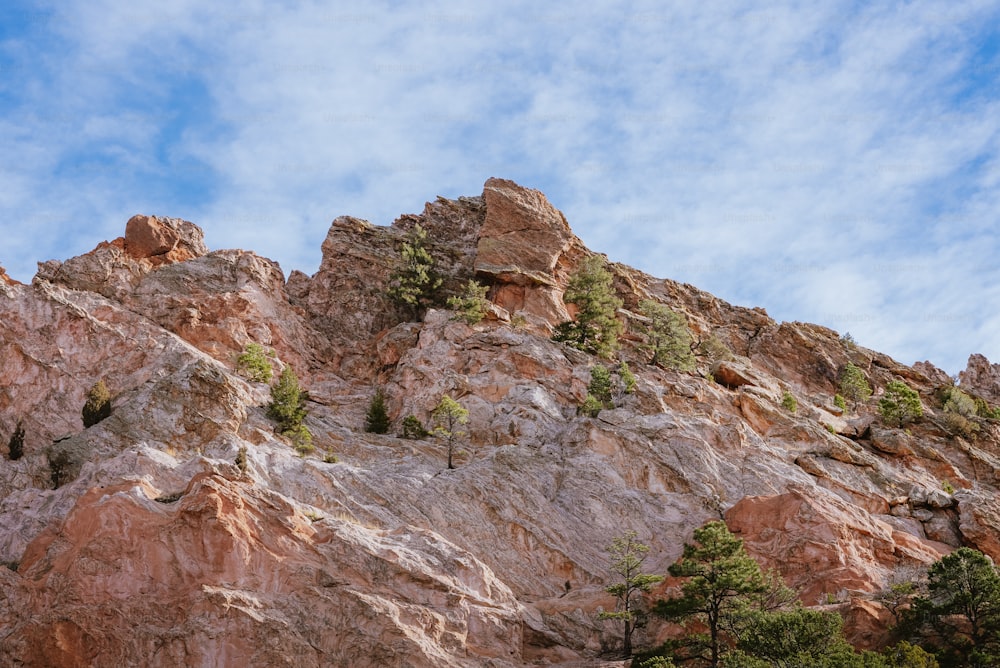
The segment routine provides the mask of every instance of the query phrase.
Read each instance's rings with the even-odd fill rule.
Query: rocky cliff
[[[615,603],[602,589],[609,580],[606,545],[629,528],[652,548],[647,569],[663,573],[696,527],[721,515],[763,565],[777,568],[808,604],[831,603],[846,615],[851,640],[866,647],[882,642],[887,614],[870,599],[899,572],[926,565],[961,544],[1000,558],[1000,426],[992,420],[968,418],[975,428],[958,432],[942,410],[941,390],[951,379],[928,363],[906,366],[813,324],[773,322],[763,310],[734,307],[694,287],[611,264],[626,326],[621,355],[638,377],[637,391],[595,418],[576,415],[597,359],[548,339],[554,325],[570,317],[562,298],[570,273],[589,253],[544,194],[491,178],[481,196],[437,201],[385,228],[346,216],[332,222],[317,274],[284,276],[277,264],[246,250],[207,250],[198,226],[175,219],[136,215],[123,236],[75,259],[43,263],[30,286],[0,276],[0,450],[21,423],[25,455],[0,466],[0,664],[34,666],[601,666],[620,641],[617,626],[596,616]],[[451,294],[473,276],[490,286],[491,313],[472,327],[438,307],[414,323],[384,296],[405,233],[418,224],[429,232],[430,250]],[[249,341],[263,344],[279,367],[290,364],[309,392],[307,423],[318,450],[301,457],[265,416],[268,389],[235,373],[235,358]],[[684,373],[651,366],[635,346],[638,302],[652,298],[683,314],[698,339],[718,339],[733,354],[700,360],[697,371]],[[452,471],[438,442],[364,433],[365,411],[377,386],[385,389],[395,429],[410,413],[424,420],[446,392],[470,411],[469,436]],[[905,430],[884,426],[868,405],[846,413],[832,403],[840,373],[849,361],[862,369],[877,394],[894,378],[918,390],[926,416]],[[991,402],[1000,401],[1000,368],[975,355],[960,380],[965,391]],[[85,429],[80,414],[88,388],[102,378],[114,394],[112,416]],[[637,632],[637,644],[656,642],[666,631],[654,621]],[[799,402],[795,413],[780,405],[786,391]],[[248,453],[245,472],[234,464],[241,447]]]

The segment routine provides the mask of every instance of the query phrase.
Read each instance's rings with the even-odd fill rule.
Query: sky
[[[656,276],[691,283],[737,305],[764,307],[775,320],[820,323],[906,363],[929,360],[952,374],[962,370],[970,352],[1000,361],[1000,1],[947,2],[672,2],[500,3],[378,1],[209,3],[181,0],[136,7],[134,0],[5,2],[0,7],[0,264],[16,279],[29,282],[39,261],[71,258],[123,233],[127,219],[138,213],[185,218],[203,227],[209,248],[247,248],[311,275],[318,268],[321,244],[334,217],[350,214],[384,226],[440,196],[478,195],[491,175],[544,191],[590,248]]]

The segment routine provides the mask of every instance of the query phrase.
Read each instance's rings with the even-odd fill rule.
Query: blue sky
[[[315,272],[329,222],[343,213],[386,224],[437,196],[477,195],[489,176],[506,177],[545,192],[590,247],[655,275],[692,283],[736,304],[765,307],[773,318],[822,323],[907,363],[927,359],[954,374],[974,351],[1000,362],[1000,2],[806,3],[595,2],[588,6],[508,2],[473,8],[468,2],[247,2],[230,9],[187,0],[140,8],[122,0],[50,3],[6,1],[0,11],[0,264],[18,280],[29,281],[39,260],[71,258],[121,234],[131,214],[182,216],[204,228],[210,248],[246,247],[279,261],[285,271]]]

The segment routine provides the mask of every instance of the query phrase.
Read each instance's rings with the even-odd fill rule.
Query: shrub
[[[399,305],[406,307],[415,315],[419,315],[420,311],[432,301],[443,280],[434,272],[435,261],[425,247],[427,234],[420,225],[415,225],[402,243],[398,265],[391,275],[388,296]]]
[[[952,386],[945,389],[942,394],[943,402],[943,408],[945,411],[967,417],[973,416],[977,414],[977,405],[974,399],[957,387]]]
[[[601,403],[603,407],[610,407],[612,400],[612,385],[610,372],[602,365],[598,364],[591,368],[591,379],[588,385],[588,393]]]
[[[839,394],[835,394],[833,401],[834,405],[841,409],[843,411],[847,411],[846,402],[843,396]]]
[[[586,398],[579,408],[578,413],[592,418],[596,418],[604,407],[604,404],[591,394],[588,394]]]
[[[715,334],[711,334],[707,338],[700,340],[696,347],[697,354],[706,358],[709,364],[725,360],[729,360],[733,358],[733,353]]]
[[[639,348],[651,355],[650,363],[666,368],[689,372],[695,368],[695,358],[692,351],[693,339],[684,318],[664,305],[652,300],[642,300],[639,305],[641,311],[649,320],[649,324],[643,328],[646,340]]]
[[[247,447],[243,444],[238,450],[234,463],[242,475],[246,475],[248,467],[248,452]]]
[[[243,351],[237,358],[237,373],[252,382],[269,383],[273,376],[272,364],[268,358],[263,347],[257,343],[251,342],[246,344]]]
[[[286,430],[281,434],[290,439],[296,451],[302,456],[312,453],[315,449],[311,432],[305,424],[299,424],[294,427]]]
[[[111,395],[103,379],[97,382],[88,390],[85,403],[82,410],[82,416],[84,427],[87,428],[94,425],[107,418],[111,413]]]
[[[980,430],[980,426],[976,423],[960,414],[956,413],[946,412],[943,419],[944,425],[948,432],[954,436],[959,436],[966,439],[972,439],[976,437]]]
[[[411,414],[406,416],[402,422],[402,429],[401,438],[414,440],[426,438],[429,434],[420,420],[415,415]]]
[[[390,422],[386,404],[384,391],[379,387],[376,391],[369,405],[368,411],[366,415],[366,423],[365,428],[368,433],[385,434],[389,432]]]
[[[474,280],[470,279],[465,286],[462,295],[449,297],[447,303],[448,307],[456,312],[454,319],[462,320],[471,325],[478,323],[485,317],[489,307],[489,301],[486,297],[488,286],[481,285]]]
[[[23,455],[24,438],[25,434],[22,421],[18,420],[17,424],[8,444],[8,458],[12,461],[20,459]]]
[[[923,415],[923,412],[918,393],[901,381],[895,380],[887,384],[884,396],[879,400],[879,411],[887,425],[900,427],[913,421]]]
[[[783,394],[781,403],[782,407],[790,412],[795,413],[797,410],[797,401],[793,395],[790,392],[786,391]]]
[[[576,319],[558,324],[552,340],[566,343],[583,351],[604,357],[609,357],[618,347],[617,338],[623,328],[615,313],[622,305],[622,301],[614,294],[612,274],[607,270],[604,259],[595,255],[585,259],[571,276],[563,299],[567,303],[575,304],[578,308]]]
[[[949,494],[954,494],[956,490],[955,488],[949,480],[943,480],[942,483],[942,490]]]

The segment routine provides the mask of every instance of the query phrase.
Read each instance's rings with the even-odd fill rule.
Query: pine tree
[[[257,343],[251,342],[246,344],[243,351],[237,358],[237,372],[252,382],[269,383],[273,376],[272,364],[268,358],[263,347]]]
[[[15,430],[11,436],[8,446],[8,458],[12,461],[20,459],[23,455],[24,438],[25,434],[22,420],[18,420]]]
[[[692,633],[687,636],[688,650],[692,657],[698,657],[716,668],[727,644],[724,635],[725,628],[748,600],[767,591],[768,581],[758,564],[745,552],[742,541],[734,536],[722,521],[713,521],[694,531],[695,544],[685,544],[681,558],[668,569],[671,576],[686,578],[680,597],[659,601],[655,607],[656,614],[668,619],[682,622],[694,621],[707,629],[707,633]]]
[[[271,388],[271,401],[267,410],[268,417],[277,422],[277,432],[290,439],[298,452],[302,455],[308,454],[314,450],[311,433],[308,428],[303,422],[308,413],[305,407],[307,394],[301,389],[298,379],[291,367],[286,365],[277,382]]]
[[[884,395],[879,401],[879,411],[886,423],[891,426],[901,427],[918,418],[923,414],[922,408],[918,393],[901,381],[895,380],[887,384]]]
[[[447,301],[448,308],[456,311],[455,319],[460,319],[471,325],[478,323],[485,317],[489,307],[489,301],[486,297],[489,287],[480,284],[474,280],[470,279],[465,286],[461,295],[449,297]]]
[[[611,562],[610,569],[621,580],[607,586],[604,590],[616,597],[616,608],[614,612],[603,612],[601,618],[622,620],[624,622],[623,651],[625,658],[632,656],[632,636],[637,618],[635,596],[640,592],[648,592],[653,585],[663,580],[664,576],[642,573],[642,566],[648,555],[649,547],[637,540],[636,531],[629,531],[614,539],[608,550]]]
[[[427,306],[442,283],[442,279],[434,272],[435,261],[426,248],[427,232],[419,225],[415,225],[402,243],[400,254],[399,264],[390,277],[389,297],[397,303],[410,309],[415,316],[419,316],[421,310]]]
[[[575,320],[559,323],[552,340],[566,343],[583,351],[610,358],[618,345],[617,338],[623,328],[616,316],[617,309],[622,306],[622,301],[614,294],[612,274],[607,270],[604,259],[597,255],[586,258],[570,277],[563,301],[577,305],[578,312]]]
[[[841,395],[852,402],[852,408],[856,409],[858,404],[866,402],[872,396],[872,390],[860,368],[849,362],[845,367],[841,375],[840,383],[839,387]]]
[[[693,352],[693,339],[684,318],[664,305],[652,300],[641,300],[640,311],[650,320],[642,329],[647,341],[639,347],[651,356],[650,363],[659,366],[680,371],[692,371],[695,367],[695,358]]]
[[[435,425],[433,433],[446,443],[448,460],[447,469],[454,469],[453,460],[454,447],[461,438],[465,436],[466,432],[460,430],[459,427],[468,423],[470,413],[448,395],[444,395],[432,414]]]
[[[381,434],[385,434],[389,432],[390,422],[386,402],[386,398],[383,389],[378,387],[370,403],[366,417],[366,431],[370,433]]]
[[[107,418],[111,413],[111,395],[103,379],[97,382],[88,390],[85,403],[82,410],[82,415],[83,423],[85,428],[92,426]]]

